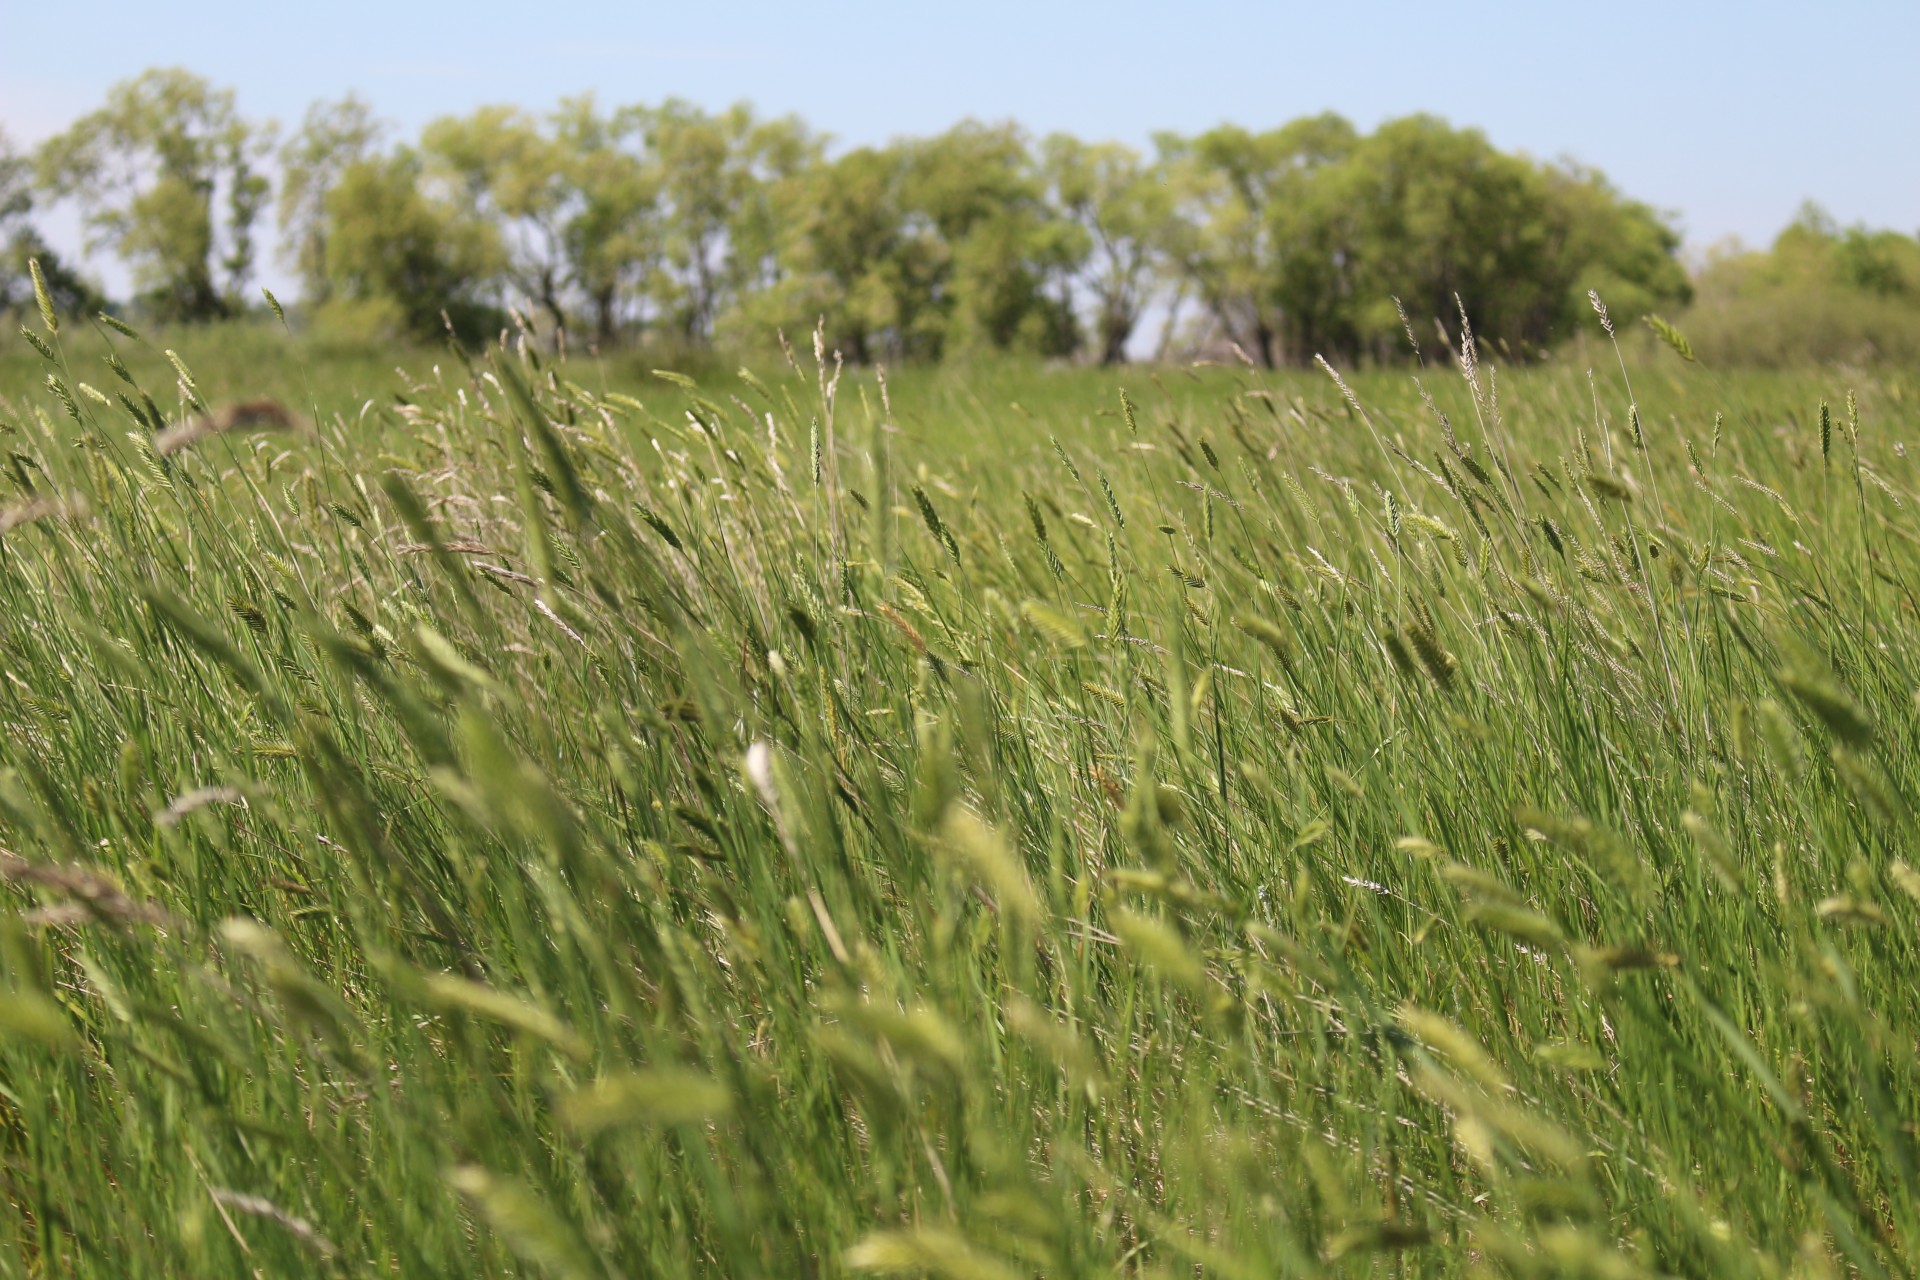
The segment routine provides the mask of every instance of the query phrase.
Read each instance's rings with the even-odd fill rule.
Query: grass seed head
[[[44,325],[49,335],[57,336],[59,332],[59,324],[58,317],[53,305],[52,298],[39,262],[37,258],[29,258],[28,264],[35,301]]]

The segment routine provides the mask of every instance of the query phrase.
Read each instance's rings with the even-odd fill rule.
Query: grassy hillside
[[[1913,391],[1893,376],[1849,388],[1808,375],[1720,378],[1688,365],[1506,372],[1446,364],[1354,382],[1212,368],[1115,375],[959,368],[897,380],[813,366],[682,382],[504,351],[408,363],[376,389],[270,350],[191,384],[134,339],[115,339],[165,423],[87,347],[10,358],[61,384],[6,403],[11,498],[0,512],[0,898],[0,1275],[722,1275],[1911,1274],[1920,1224],[1920,872],[1912,814],[1920,793]],[[293,432],[220,431],[226,399],[268,390],[321,413]]]

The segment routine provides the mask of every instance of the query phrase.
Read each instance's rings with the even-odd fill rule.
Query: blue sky
[[[610,103],[680,96],[715,107],[746,98],[768,113],[795,112],[847,143],[939,130],[966,115],[1143,143],[1157,129],[1193,131],[1227,120],[1258,128],[1330,108],[1366,125],[1421,109],[1485,129],[1497,144],[1546,157],[1569,156],[1603,169],[1627,192],[1677,214],[1694,248],[1731,234],[1764,244],[1810,196],[1843,221],[1920,230],[1920,0],[1840,0],[1828,3],[1530,3],[1165,4],[976,0],[971,4],[717,3],[539,4],[473,0],[457,6],[357,1],[303,5],[200,0],[49,4],[42,0],[0,0],[0,122],[17,141],[37,141],[96,103],[111,82],[154,65],[183,65],[236,89],[245,112],[294,124],[310,101],[356,89],[407,132],[437,115],[501,101],[539,107],[590,88]]]

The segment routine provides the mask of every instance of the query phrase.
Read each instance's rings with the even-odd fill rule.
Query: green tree
[[[1071,276],[1086,253],[1086,236],[1076,224],[1055,216],[1045,200],[1045,185],[1023,133],[1016,125],[987,125],[970,121],[910,146],[905,195],[909,216],[926,219],[946,248],[948,265],[937,286],[937,299],[947,318],[942,350],[988,349],[1054,356],[1070,354],[1079,344],[1070,291]]]
[[[4,128],[0,128],[0,231],[14,232],[24,225],[33,207],[32,166],[29,160],[16,151]]]
[[[1920,244],[1912,237],[1889,230],[1872,230],[1856,227],[1845,230],[1834,248],[1836,276],[1845,286],[1883,297],[1913,298],[1920,295]]]
[[[428,339],[443,330],[443,315],[463,337],[478,336],[498,324],[500,316],[490,301],[504,265],[504,253],[495,228],[454,204],[433,198],[426,190],[424,164],[417,152],[403,148],[392,153],[347,163],[323,200],[328,303],[322,314],[360,331]]]
[[[329,223],[328,198],[349,167],[367,161],[377,153],[386,131],[365,101],[351,94],[337,102],[311,105],[299,130],[280,151],[282,175],[278,199],[278,220],[283,258],[300,274],[305,302],[314,307],[326,303],[333,283],[327,251]]]
[[[1124,362],[1127,346],[1157,285],[1164,229],[1172,215],[1172,196],[1163,172],[1131,147],[1116,143],[1087,143],[1065,134],[1054,134],[1042,146],[1042,161],[1052,200],[1062,219],[1079,229],[1086,248],[1077,280],[1093,302],[1092,332],[1103,365]]]
[[[1306,362],[1316,355],[1384,358],[1403,343],[1401,316],[1455,326],[1463,309],[1480,337],[1531,352],[1568,335],[1586,308],[1586,290],[1601,289],[1625,315],[1686,299],[1687,281],[1675,257],[1679,236],[1648,207],[1623,199],[1599,174],[1572,166],[1545,167],[1494,148],[1482,133],[1423,115],[1391,121],[1364,137],[1338,117],[1321,115],[1260,135],[1227,126],[1191,140],[1161,140],[1175,183],[1176,215],[1164,225],[1168,258],[1218,333],[1267,364]]]
[[[1404,342],[1394,299],[1401,300],[1410,318],[1455,325],[1463,309],[1480,338],[1531,353],[1568,336],[1590,311],[1587,292],[1597,288],[1625,317],[1686,299],[1688,282],[1676,258],[1679,236],[1646,206],[1623,200],[1598,172],[1571,166],[1544,167],[1524,157],[1501,153],[1479,130],[1454,128],[1433,116],[1415,116],[1383,124],[1330,173],[1308,216],[1340,228],[1320,241],[1335,248],[1349,272],[1347,310],[1325,331],[1296,325],[1294,354],[1386,355]]]
[[[1568,163],[1545,170],[1550,212],[1567,283],[1561,294],[1559,312],[1547,329],[1546,341],[1566,340],[1590,315],[1589,291],[1597,292],[1609,306],[1628,318],[1688,303],[1692,299],[1694,285],[1679,257],[1682,237],[1668,219],[1646,204],[1626,198],[1598,171]]]
[[[738,149],[751,125],[750,111],[743,105],[717,116],[676,98],[656,108],[632,107],[628,112],[661,176],[665,252],[650,291],[674,317],[682,338],[697,342],[707,338],[723,291],[727,224],[745,183]]]
[[[1156,139],[1171,187],[1175,213],[1162,227],[1161,245],[1185,289],[1196,300],[1222,336],[1270,367],[1281,360],[1284,312],[1282,272],[1299,247],[1275,245],[1273,213],[1305,200],[1317,174],[1350,154],[1359,137],[1350,123],[1335,114],[1302,119],[1267,133],[1254,133],[1236,126],[1222,126],[1189,140],[1165,134]],[[1294,262],[1295,271],[1307,271],[1309,284],[1294,283],[1295,295],[1323,299],[1332,297],[1339,261]]]
[[[239,116],[232,93],[181,69],[151,70],[111,88],[105,105],[44,144],[37,159],[41,181],[52,195],[77,201],[90,235],[89,248],[109,247],[131,267],[141,305],[163,319],[204,320],[233,311],[255,264],[253,228],[269,194],[269,183],[255,168],[271,143],[272,128],[255,126]]]
[[[778,185],[771,194],[781,232],[775,251],[778,264],[773,282],[742,300],[737,328],[748,333],[772,327],[809,330],[818,316],[825,321],[827,345],[858,362],[937,354],[944,323],[935,306],[936,283],[947,255],[930,225],[909,222],[906,198],[908,158],[902,146],[856,149]]]
[[[1862,226],[1842,228],[1825,209],[1810,201],[1803,205],[1792,222],[1776,238],[1769,252],[1754,259],[1748,271],[1753,284],[1774,286],[1796,284],[1847,290],[1878,297],[1920,297],[1920,240],[1889,230],[1872,230]]]
[[[727,225],[729,282],[733,300],[745,300],[777,284],[781,278],[780,252],[785,232],[785,195],[803,187],[806,177],[823,163],[826,141],[796,116],[789,115],[756,122],[743,144],[749,179]]]
[[[60,314],[86,314],[106,305],[97,288],[44,241],[29,219],[34,206],[32,162],[15,150],[4,129],[0,129],[0,315],[23,315],[35,309],[29,262],[38,262],[56,309]]]
[[[1546,192],[1530,162],[1498,152],[1478,130],[1456,130],[1435,117],[1417,116],[1389,122],[1358,143],[1310,203],[1313,218],[1345,221],[1344,235],[1330,235],[1324,242],[1339,253],[1351,277],[1341,288],[1349,297],[1332,324],[1293,324],[1289,355],[1306,360],[1321,350],[1348,357],[1403,341],[1393,299],[1401,298],[1411,316],[1451,318],[1463,307],[1480,335],[1540,344],[1564,301],[1569,263],[1556,258]]]
[[[1018,129],[969,123],[941,135],[853,151],[773,186],[771,207],[781,234],[773,282],[745,309],[754,322],[806,328],[823,316],[831,345],[854,359],[930,359],[978,348],[1058,356],[1073,351],[1078,339],[1070,289],[1073,270],[1086,253],[1082,230],[1049,210],[1044,185]]]
[[[565,226],[576,197],[563,149],[531,114],[516,107],[488,106],[461,118],[442,118],[426,126],[420,146],[434,172],[448,178],[456,199],[470,218],[493,224],[506,250],[505,273],[512,288],[542,310],[556,331],[568,327],[563,296],[570,272]]]
[[[570,282],[590,312],[596,342],[604,347],[616,339],[626,318],[637,318],[635,305],[644,303],[641,287],[659,272],[664,253],[660,208],[661,174],[634,145],[636,131],[622,113],[602,114],[591,95],[565,100],[550,120],[563,172],[573,196],[560,231]]]
[[[1920,237],[1858,226],[1843,228],[1821,207],[1808,203],[1765,251],[1730,245],[1711,255],[1698,277],[1698,302],[1682,323],[1702,359],[1725,364],[1779,365],[1809,362],[1900,363],[1920,362]]]
[[[429,124],[421,142],[433,173],[446,181],[465,214],[495,227],[506,250],[506,277],[511,288],[541,310],[554,330],[565,331],[575,313],[587,315],[597,343],[613,342],[624,324],[643,324],[662,311],[674,310],[687,296],[668,277],[669,251],[680,250],[679,263],[717,294],[718,280],[693,269],[695,257],[718,273],[724,268],[724,234],[706,240],[706,219],[736,210],[749,193],[740,183],[727,183],[713,203],[685,196],[702,179],[681,174],[681,209],[702,225],[689,236],[675,238],[663,192],[671,180],[667,164],[650,150],[649,113],[638,107],[604,114],[589,95],[565,100],[545,118],[511,107],[489,107]]]
[[[712,114],[682,100],[672,99],[655,108],[628,108],[625,123],[636,129],[658,178],[663,254],[649,292],[687,342],[707,342],[723,310],[774,281],[778,236],[770,224],[774,185],[789,181],[817,160],[821,144],[793,117],[763,123],[743,104]]]

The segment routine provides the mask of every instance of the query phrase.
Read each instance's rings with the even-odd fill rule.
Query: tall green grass
[[[1212,368],[1138,376],[1125,395],[971,394],[956,380],[886,385],[821,353],[775,375],[657,381],[631,395],[516,348],[453,356],[393,387],[388,410],[257,435],[221,417],[193,379],[113,334],[135,386],[43,331],[49,392],[5,409],[10,503],[0,515],[0,877],[0,1275],[726,1275],[1911,1274],[1920,1219],[1916,801],[1915,475],[1898,441],[1912,413],[1893,383],[1825,390],[1680,371],[1505,374],[1488,363],[1339,385]]]

